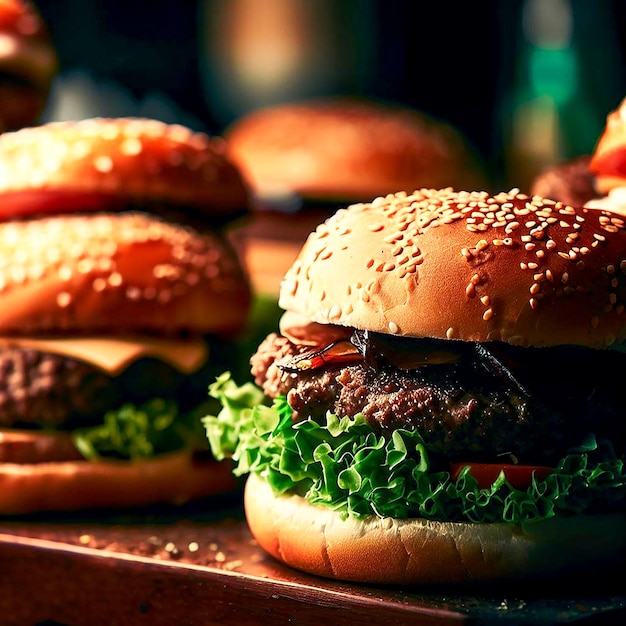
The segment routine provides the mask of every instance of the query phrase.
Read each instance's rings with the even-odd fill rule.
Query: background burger
[[[94,119],[77,122],[57,122],[0,136],[0,463],[0,514],[178,503],[232,489],[234,484],[230,467],[212,460],[199,418],[206,410],[206,381],[231,361],[232,341],[245,324],[250,302],[250,286],[236,255],[221,231],[223,223],[247,210],[248,192],[236,167],[223,155],[223,142],[182,127],[144,119]]]
[[[245,510],[252,533],[265,550],[291,566],[326,577],[374,583],[448,583],[605,574],[623,563],[626,552],[624,394],[616,379],[625,366],[626,226],[620,216],[520,194],[421,190],[412,194],[400,193],[338,211],[311,234],[281,285],[281,330],[268,336],[251,359],[254,380],[240,387],[225,373],[210,389],[223,403],[222,411],[204,419],[213,454],[235,460],[237,475],[246,475]]]
[[[58,72],[58,59],[48,28],[33,3],[21,0],[0,0],[0,89],[0,133],[30,126],[38,122],[48,101],[51,85]]]
[[[223,133],[229,147],[229,155],[241,168],[253,191],[253,211],[233,228],[231,235],[258,292],[277,296],[282,277],[292,263],[309,232],[341,206],[403,189],[409,191],[423,187],[485,188],[486,177],[480,157],[462,134],[450,124],[421,111],[387,101],[342,97],[327,97],[279,104],[253,111],[233,122]]]
[[[574,159],[557,164],[541,173],[531,184],[531,193],[577,205],[610,210],[626,215],[626,98],[616,109],[608,114],[603,132],[599,138],[592,154],[582,155]]]

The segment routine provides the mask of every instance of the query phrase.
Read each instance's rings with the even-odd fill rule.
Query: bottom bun
[[[122,461],[71,461],[30,464],[0,463],[0,515],[18,515],[49,511],[71,511],[110,508],[133,508],[157,504],[181,504],[204,497],[226,493],[235,489],[238,483],[232,472],[231,462],[203,461],[196,460],[191,452],[187,450],[163,455],[156,458],[134,462]]]
[[[297,495],[276,495],[267,482],[255,475],[250,475],[245,486],[244,502],[248,525],[258,544],[271,555],[290,566],[320,576],[348,581],[384,584],[435,584],[539,578],[585,572],[585,576],[623,564],[626,553],[626,515],[620,514],[558,518],[521,525],[439,522],[420,519],[401,520],[374,517],[342,520],[338,513],[326,507],[313,505]]]

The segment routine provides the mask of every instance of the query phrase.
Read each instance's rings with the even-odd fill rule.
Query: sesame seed
[[[341,307],[336,304],[331,307],[328,314],[330,320],[338,320],[341,316]]]
[[[57,295],[56,302],[57,300],[57,305],[61,308],[66,308],[71,302],[72,298],[71,294],[70,294],[66,292],[62,292]]]
[[[494,313],[493,309],[489,308],[483,313],[483,319],[484,321],[488,321],[492,319],[494,315]]]
[[[399,328],[397,324],[395,322],[391,321],[389,322],[388,323],[388,328],[391,334],[396,334],[399,332]]]
[[[112,159],[108,156],[101,155],[95,158],[93,163],[96,170],[101,173],[110,173],[113,169],[113,163]]]
[[[97,292],[101,292],[105,290],[107,285],[107,281],[103,278],[95,278],[92,284],[93,289]]]

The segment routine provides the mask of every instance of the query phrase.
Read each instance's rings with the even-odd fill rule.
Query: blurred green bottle
[[[611,0],[524,0],[502,2],[502,33],[501,50],[504,55],[501,104],[498,115],[496,135],[500,137],[501,171],[504,186],[527,190],[534,177],[542,170],[557,163],[591,153],[604,127],[606,116],[624,97],[624,70],[619,41],[619,32],[624,26],[615,10],[616,2]]]

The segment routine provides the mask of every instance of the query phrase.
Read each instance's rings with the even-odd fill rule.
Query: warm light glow
[[[202,37],[204,44],[205,86],[209,103],[214,107],[224,107],[228,113],[234,114],[263,105],[303,96],[313,87],[319,92],[333,80],[337,66],[336,49],[333,32],[329,24],[332,4],[307,0],[205,0],[203,7],[203,28]]]
[[[227,52],[233,65],[235,79],[247,84],[251,89],[262,90],[274,90],[284,81],[290,79],[305,62],[304,51],[311,48],[310,35],[304,22],[306,16],[299,8],[300,3],[289,0],[263,0],[263,11],[254,10],[255,4],[258,10],[258,0],[236,0],[233,4],[230,18],[226,24]]]

